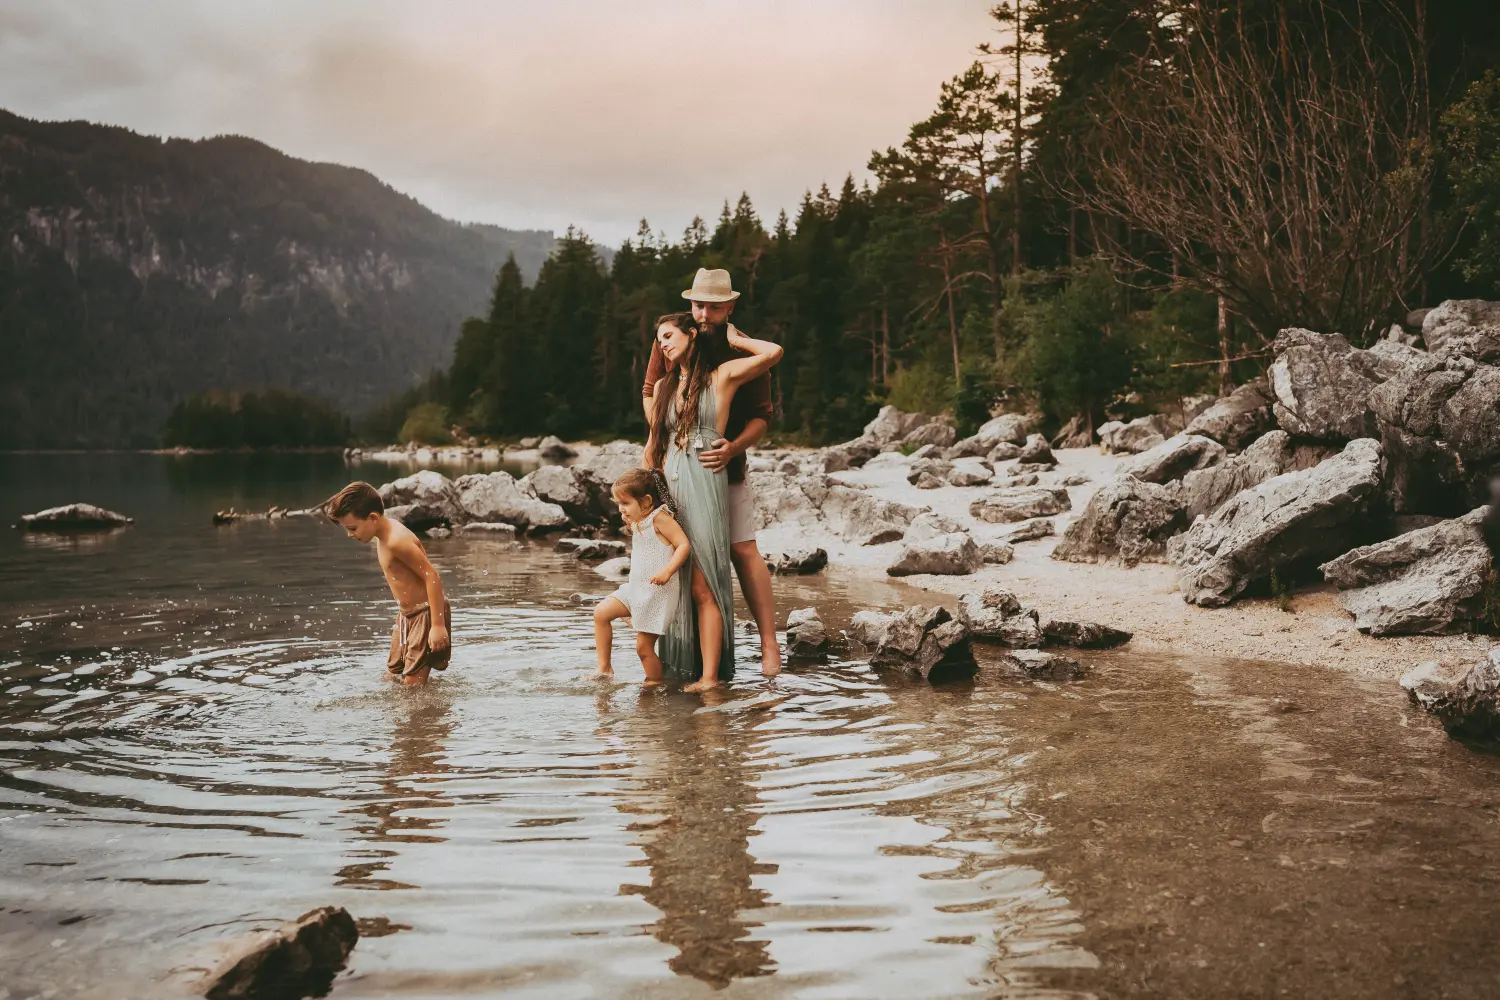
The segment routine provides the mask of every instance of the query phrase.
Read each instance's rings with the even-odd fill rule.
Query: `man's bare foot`
[[[782,669],[782,657],[779,643],[774,640],[770,644],[762,643],[762,663],[761,672],[767,678],[778,676]]]
[[[719,687],[719,682],[715,679],[711,680],[707,679],[702,679],[685,686],[683,690],[688,693],[697,693],[706,691]]]

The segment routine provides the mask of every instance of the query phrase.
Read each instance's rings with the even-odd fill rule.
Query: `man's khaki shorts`
[[[730,483],[727,488],[728,514],[731,545],[747,541],[754,541],[756,537],[754,500],[747,483]]]

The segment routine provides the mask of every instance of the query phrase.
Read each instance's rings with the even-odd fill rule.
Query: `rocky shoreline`
[[[1048,441],[1035,414],[1003,414],[962,440],[946,419],[885,408],[853,441],[821,449],[768,449],[751,454],[750,469],[762,552],[777,566],[900,576],[953,608],[994,586],[1022,597],[1034,615],[1133,632],[1138,645],[1180,652],[1330,666],[1391,681],[1424,663],[1423,704],[1439,703],[1441,677],[1456,685],[1486,665],[1500,616],[1492,553],[1500,544],[1500,519],[1487,503],[1500,453],[1500,303],[1448,302],[1426,313],[1420,338],[1397,327],[1370,349],[1354,348],[1343,336],[1290,328],[1277,336],[1267,376],[1219,399],[1196,397],[1167,412],[1098,427],[1099,446],[1078,420]],[[622,441],[597,446],[542,439],[532,454],[572,464],[545,465],[518,480],[503,472],[447,478],[428,469],[381,487],[393,515],[427,532],[478,531],[606,537],[618,527],[607,484],[640,460],[641,446]],[[962,618],[939,622],[925,609],[928,632],[941,628],[944,649],[966,640]],[[574,545],[581,557],[604,556],[606,548]]]

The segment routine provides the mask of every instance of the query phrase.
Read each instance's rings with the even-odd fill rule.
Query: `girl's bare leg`
[[[610,597],[600,603],[593,614],[598,676],[611,676],[613,672],[611,663],[612,625],[613,620],[629,616],[629,610],[618,598]]]
[[[697,623],[703,667],[703,672],[700,680],[685,687],[684,691],[695,692],[717,687],[722,645],[723,619],[707,581],[696,565],[693,570],[692,597],[697,610]]]
[[[664,676],[664,668],[662,662],[656,652],[655,645],[658,638],[655,634],[639,632],[636,638],[636,649],[645,673],[645,685],[654,686],[661,684]]]

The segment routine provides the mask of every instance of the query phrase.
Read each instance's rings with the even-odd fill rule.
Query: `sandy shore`
[[[1131,569],[1114,564],[1094,565],[1056,561],[1049,558],[1067,523],[1122,460],[1091,449],[1057,450],[1058,470],[1042,476],[1043,484],[1080,472],[1092,480],[1069,490],[1074,512],[1054,517],[1059,535],[1015,544],[1015,559],[1007,565],[988,565],[970,576],[915,575],[902,581],[935,594],[933,602],[951,605],[953,597],[994,584],[1003,585],[1044,615],[1092,620],[1134,631],[1133,647],[1335,667],[1370,676],[1394,679],[1424,659],[1472,664],[1495,644],[1493,637],[1472,635],[1372,638],[1354,629],[1352,617],[1339,606],[1336,589],[1328,585],[1294,592],[1287,612],[1270,599],[1247,598],[1218,610],[1194,607],[1177,593],[1176,570],[1169,565],[1143,564]],[[834,474],[834,479],[866,488],[881,498],[928,508],[966,524],[978,541],[1001,537],[1008,527],[977,521],[968,514],[969,504],[994,488],[985,486],[920,490],[905,481],[906,463],[881,465]],[[843,567],[866,567],[871,575],[881,575],[898,554],[901,543],[861,546],[799,527],[773,526],[758,533],[762,551],[775,551],[811,541],[828,549],[831,561]]]

